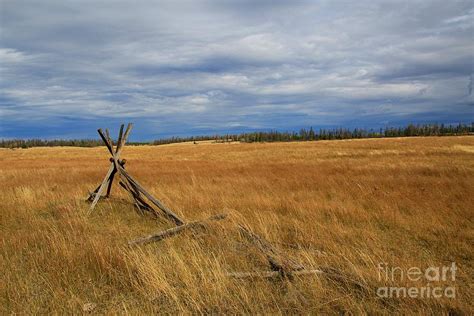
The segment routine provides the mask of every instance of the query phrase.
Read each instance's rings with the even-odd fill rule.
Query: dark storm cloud
[[[151,138],[166,134],[201,133],[241,129],[288,129],[311,125],[350,125],[372,126],[424,120],[445,121],[472,120],[472,94],[474,11],[472,1],[148,1],[41,1],[3,0],[1,4],[0,37],[0,137],[56,136],[63,129],[68,136],[72,119],[78,135],[89,135],[86,129],[98,122],[115,122],[132,120],[143,125],[140,137]]]

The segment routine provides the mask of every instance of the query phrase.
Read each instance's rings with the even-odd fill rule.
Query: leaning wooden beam
[[[114,164],[114,169],[111,175],[110,176],[108,183],[106,194],[105,196],[108,197],[110,196],[110,193],[111,191],[114,178],[117,171]],[[126,161],[124,159],[123,161],[119,161],[119,162],[123,167]]]
[[[134,185],[134,184],[130,182],[122,175],[120,176],[123,178],[119,183],[131,196],[134,201],[134,203],[140,211],[147,211],[151,213],[156,217],[158,217],[161,215],[155,209],[144,200],[139,191]]]
[[[304,270],[289,271],[283,274],[279,271],[271,271],[249,272],[239,272],[227,273],[226,276],[239,279],[250,278],[274,278],[288,276],[296,276],[320,274],[324,274],[326,272],[316,269],[310,270],[302,269]]]
[[[114,164],[114,169],[110,177],[108,184],[107,191],[105,196],[108,197],[110,196],[110,194],[112,186],[113,181],[116,173],[117,173],[117,169],[115,167],[115,162]],[[125,167],[126,161],[126,159],[121,159],[123,160],[118,160],[118,163],[123,167]],[[110,161],[113,162],[114,162],[113,158],[110,158]]]
[[[109,141],[107,137],[102,130],[103,129],[98,129],[98,132],[100,136],[104,142],[111,155],[114,156],[114,152],[113,147],[111,143],[109,143]],[[118,157],[117,158],[118,160]]]
[[[133,200],[134,205],[135,205],[140,212],[144,213],[145,209],[144,209],[143,205],[141,205],[132,191],[132,190],[126,182],[119,181],[119,184],[129,193]]]
[[[109,197],[110,195],[111,190],[114,178],[116,173],[116,170],[115,167],[111,175],[110,174],[110,178],[108,182],[107,189],[105,197]]]
[[[102,183],[99,188],[99,189],[95,195],[95,196],[90,208],[90,211],[92,211],[97,203],[101,196],[103,191],[107,185],[108,182],[111,175],[115,168],[113,164],[112,163]]]
[[[143,213],[148,212],[152,214],[155,218],[158,218],[159,216],[158,212],[140,198],[136,198],[135,200],[135,204],[139,210]]]
[[[109,133],[107,128],[105,133],[101,130],[103,129],[98,129],[98,132],[108,149],[112,156],[113,161],[117,169],[118,169],[118,167],[120,155],[124,145],[133,125],[130,123],[127,128],[124,135],[120,138],[120,143],[117,144],[117,147],[115,151],[114,150],[113,143],[111,139]],[[122,132],[122,127],[121,130]]]
[[[97,193],[100,188],[101,184],[99,184],[94,191],[90,192],[89,193],[89,198],[88,196],[87,201],[92,202],[94,199]]]
[[[215,221],[220,220],[226,218],[227,214],[218,214],[220,215],[215,215],[208,218],[204,220],[195,221],[187,223],[183,225],[175,227],[162,231],[158,233],[143,237],[129,242],[130,245],[145,244],[162,240],[171,237],[180,233],[187,230],[204,227],[211,221]]]
[[[121,155],[120,154],[131,130],[133,126],[133,124],[131,123],[129,123],[125,132],[121,138],[119,134],[119,140],[117,144],[117,148],[116,153],[117,155]],[[120,132],[124,131],[123,130],[123,126],[122,124]]]
[[[122,175],[145,196],[171,219],[177,224],[175,225],[182,225],[186,222],[168,208],[161,203],[160,201],[155,198],[142,187],[134,178],[130,176],[124,168],[119,165],[118,167],[121,175]]]
[[[108,197],[111,195],[110,194],[112,183],[113,182],[116,171],[114,164],[111,165],[114,169],[109,177],[109,178],[107,182],[107,191],[105,196],[100,196],[99,199],[103,197]],[[101,182],[92,193],[91,191],[87,200],[87,201],[92,202],[94,199],[102,184]],[[123,160],[119,160],[119,164],[122,166],[124,166],[126,162],[126,159],[121,159]],[[113,163],[113,159],[114,158],[110,158],[110,161]]]
[[[135,189],[131,189],[135,192],[134,196],[136,201],[137,201],[141,208],[142,208],[151,213],[156,217],[160,217],[161,214],[157,211],[147,202],[143,198],[139,192],[138,193]]]
[[[114,175],[117,171],[120,164],[120,159],[119,161],[120,154],[118,151],[118,144],[117,146],[117,150],[114,151],[114,147],[108,130],[107,128],[105,135],[102,130],[103,129],[98,129],[98,132],[108,149],[112,156],[111,161],[111,163],[112,161],[114,166],[114,170],[111,175],[111,178],[108,184],[107,192],[109,195]],[[122,176],[120,172],[119,173],[119,177],[122,178]]]
[[[109,130],[106,128],[106,136],[110,145],[113,147],[111,148],[115,148],[113,146],[113,142],[110,136]]]
[[[124,124],[121,124],[119,132],[119,136],[117,141],[116,152],[117,153],[120,148],[119,146],[122,141],[123,135]]]
[[[253,232],[245,227],[239,224],[239,229],[248,240],[255,244],[260,251],[264,253],[271,266],[273,270],[280,271],[301,270],[305,268],[302,265],[291,259],[286,257],[275,248],[266,240],[262,237]]]
[[[137,194],[136,190],[132,189],[131,185],[129,184],[127,180],[123,181],[120,181],[119,184],[129,193],[133,200],[135,205],[138,209],[139,211],[144,212],[142,211],[147,211],[151,213],[155,216],[158,217],[159,214],[158,214],[156,210],[151,207],[147,202],[142,199],[139,192]]]
[[[116,149],[114,152],[114,148],[113,143],[110,137],[110,135],[108,129],[106,129],[106,133],[104,134],[102,130],[103,129],[97,129],[99,134],[103,140],[112,156],[111,159],[115,167],[115,171],[117,171],[118,170],[120,153]],[[119,176],[121,179],[121,175],[119,171]]]

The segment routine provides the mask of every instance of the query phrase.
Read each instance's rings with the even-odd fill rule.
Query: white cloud
[[[433,111],[443,113],[448,106],[462,113],[472,102],[467,96],[473,61],[472,19],[474,10],[470,1],[445,2],[439,1],[364,1],[352,2],[328,1],[268,2],[202,1],[178,2],[118,1],[113,4],[99,1],[69,2],[4,1],[1,22],[0,56],[2,117],[7,121],[25,113],[44,118],[68,115],[80,118],[100,117],[186,120],[190,126],[203,126],[202,118],[219,125],[280,127],[281,122],[272,121],[275,113],[295,120],[292,125],[306,124],[307,120],[324,121],[323,114],[332,122],[344,122],[348,117],[370,113],[388,113],[392,115]],[[188,113],[200,114],[193,119],[184,117]]]

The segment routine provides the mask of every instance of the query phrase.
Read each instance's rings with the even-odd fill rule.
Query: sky
[[[214,1],[140,1],[0,0],[0,138],[97,138],[96,129],[100,127],[117,131],[120,123],[134,122],[131,141],[142,141],[168,137],[276,129],[282,131],[297,130],[303,127],[323,128],[340,127],[374,128],[405,125],[409,123],[471,123],[474,119],[473,73],[474,65],[474,1],[379,1],[369,0],[347,1],[272,1],[268,0]]]

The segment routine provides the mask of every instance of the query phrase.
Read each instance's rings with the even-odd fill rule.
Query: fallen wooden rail
[[[143,237],[129,242],[129,245],[145,244],[159,241],[176,235],[184,231],[198,228],[202,228],[206,226],[210,221],[214,221],[221,220],[226,218],[227,214],[219,214],[210,217],[204,220],[200,220],[191,222],[178,226],[162,231],[158,233]]]
[[[305,267],[284,255],[274,247],[266,240],[262,237],[253,232],[249,229],[240,224],[238,226],[242,234],[250,241],[257,246],[257,247],[266,257],[272,269],[276,271],[284,271],[288,272],[294,270],[301,270]]]
[[[251,279],[286,278],[292,278],[295,276],[320,275],[327,279],[335,282],[341,285],[345,285],[350,287],[359,291],[364,291],[368,292],[370,291],[368,287],[362,283],[344,275],[339,272],[335,272],[334,268],[322,268],[317,269],[306,269],[291,271],[284,272],[280,271],[268,271],[246,272],[234,272],[224,274],[228,277],[239,279]]]
[[[325,272],[315,269],[310,270],[302,269],[304,270],[290,271],[286,273],[282,273],[279,271],[270,271],[248,272],[239,272],[227,273],[226,276],[239,279],[256,278],[274,278],[281,277],[311,275],[320,274],[324,274]]]

